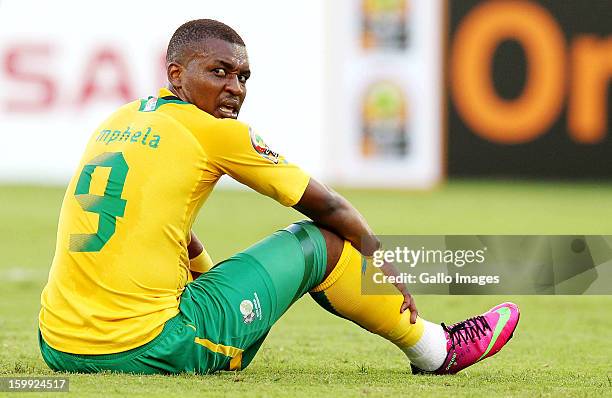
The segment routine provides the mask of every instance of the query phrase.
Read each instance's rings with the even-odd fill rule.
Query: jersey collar
[[[163,87],[159,89],[158,93],[158,97],[161,98],[169,96],[175,97],[177,96],[168,89],[169,88]]]

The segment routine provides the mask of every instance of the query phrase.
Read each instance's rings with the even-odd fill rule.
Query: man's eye
[[[238,76],[239,82],[245,84],[248,79],[249,78],[245,75],[240,75]]]
[[[212,70],[214,71],[213,72],[216,76],[221,77],[225,77],[226,73],[224,69],[220,68],[216,68]]]

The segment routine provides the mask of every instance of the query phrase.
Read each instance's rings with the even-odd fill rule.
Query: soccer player
[[[414,301],[403,285],[397,295],[361,295],[360,286],[362,259],[373,254],[380,244],[363,217],[348,201],[270,149],[252,128],[236,120],[246,94],[249,66],[245,43],[233,29],[217,21],[204,19],[185,23],[172,35],[167,52],[168,87],[160,89],[158,95],[126,104],[105,120],[90,138],[81,161],[69,185],[62,204],[54,260],[41,299],[39,343],[44,360],[53,370],[81,372],[111,371],[148,374],[189,372],[202,373],[246,368],[261,345],[271,327],[294,302],[308,292],[324,308],[397,345],[408,356],[414,373],[452,374],[498,352],[511,337],[520,316],[516,304],[502,303],[484,314],[449,326],[433,324],[419,317]],[[312,220],[295,223],[213,267],[212,261],[191,229],[194,219],[221,176],[225,174],[284,205],[293,207]]]

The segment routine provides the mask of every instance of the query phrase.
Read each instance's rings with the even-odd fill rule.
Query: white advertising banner
[[[64,183],[68,181],[91,133],[114,109],[126,102],[156,94],[158,88],[165,84],[164,54],[169,39],[176,28],[186,21],[199,18],[213,18],[231,25],[243,36],[249,53],[252,75],[248,85],[249,91],[240,118],[258,131],[272,148],[315,175],[321,174],[323,116],[323,90],[324,4],[324,0],[270,0],[221,2],[209,0],[139,1],[110,0],[99,2],[64,0],[0,0],[0,182],[39,183]]]
[[[109,0],[104,2],[0,0],[0,182],[39,183],[67,183],[89,136],[104,118],[121,104],[153,94],[165,83],[164,51],[172,32],[185,21],[198,18],[216,18],[235,28],[247,43],[252,73],[248,86],[249,92],[239,118],[261,133],[271,148],[327,182],[348,186],[429,188],[442,178],[442,139],[441,84],[443,0],[270,0],[221,2],[209,0],[175,0],[169,8],[167,2]]]
[[[437,184],[443,178],[443,117],[442,80],[444,4],[442,0],[335,0],[330,2],[328,58],[326,66],[329,131],[328,136],[334,139],[327,152],[333,181],[342,186],[428,188]]]

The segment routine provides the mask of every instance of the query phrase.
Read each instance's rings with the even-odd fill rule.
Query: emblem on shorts
[[[251,323],[255,317],[254,308],[252,301],[248,300],[243,300],[240,304],[240,311],[243,316],[243,321],[246,325],[247,324]]]
[[[251,140],[252,145],[255,150],[259,155],[275,164],[279,164],[279,154],[271,150],[268,146],[259,135],[254,132],[250,127],[249,132]]]
[[[245,324],[249,324],[253,322],[256,318],[260,320],[262,319],[262,311],[260,303],[259,298],[256,292],[254,292],[254,296],[253,300],[243,300],[240,304],[240,311],[243,317],[243,321]]]

